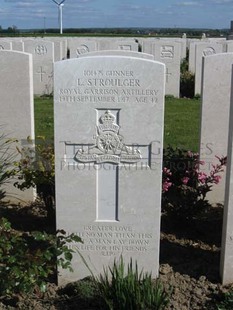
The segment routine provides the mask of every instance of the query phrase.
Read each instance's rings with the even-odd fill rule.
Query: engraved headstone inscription
[[[159,252],[161,196],[163,123],[165,75],[165,65],[156,61],[133,57],[112,55],[104,56],[89,56],[55,63],[54,72],[55,149],[56,163],[56,203],[57,229],[63,229],[69,233],[73,232],[82,238],[83,244],[75,243],[71,245],[72,249],[78,251],[73,257],[73,273],[61,270],[59,274],[59,283],[65,283],[91,275],[80,257],[80,253],[94,274],[100,273],[122,255],[126,263],[130,261],[131,257],[138,262],[139,267],[157,276],[159,264]]]

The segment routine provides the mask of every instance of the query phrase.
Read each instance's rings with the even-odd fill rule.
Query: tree
[[[10,33],[17,33],[18,31],[17,26],[13,25],[10,27],[8,27],[7,32]]]

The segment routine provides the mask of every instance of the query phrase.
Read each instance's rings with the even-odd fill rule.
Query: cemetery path
[[[166,289],[170,294],[170,303],[166,310],[190,310],[195,309],[217,310],[216,302],[222,299],[223,293],[228,291],[231,287],[224,287],[220,285],[219,270],[222,220],[222,207],[217,208],[213,208],[204,216],[190,222],[182,222],[164,215],[162,217],[160,255],[160,279]],[[0,304],[0,309],[47,310],[59,310],[74,309],[87,310],[102,309],[98,301],[87,298],[77,294],[77,283],[70,284],[64,289],[58,288],[54,283],[50,283],[46,293],[38,295],[31,295],[24,298],[20,295],[17,298],[1,300],[5,302]],[[46,213],[43,207],[39,205],[33,205],[33,206],[22,208],[15,206],[0,208],[0,215],[8,218],[12,223],[13,228],[21,231],[44,230],[51,232],[55,229],[46,220]]]

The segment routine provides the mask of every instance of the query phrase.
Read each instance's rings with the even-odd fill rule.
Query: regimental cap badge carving
[[[131,164],[135,163],[141,160],[141,155],[140,151],[136,148],[128,146],[123,142],[124,138],[119,133],[119,125],[117,125],[115,115],[108,110],[106,110],[104,114],[100,116],[99,121],[99,125],[97,125],[97,134],[94,138],[96,142],[86,150],[82,148],[77,150],[74,158],[79,162],[83,162],[84,163],[89,162],[93,162],[98,164],[108,162],[108,163],[119,164],[123,162]]]
[[[101,123],[105,124],[106,122],[106,124],[109,123],[114,123],[116,118],[115,117],[108,109],[100,118]]]
[[[114,131],[112,132],[118,133],[119,129],[119,127],[116,123],[116,119],[115,115],[113,115],[108,109],[100,118],[100,123],[102,123],[98,126],[98,130],[99,132],[110,131]]]

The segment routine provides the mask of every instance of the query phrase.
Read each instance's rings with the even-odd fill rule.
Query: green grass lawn
[[[54,137],[54,123],[53,118],[54,120],[53,113],[53,98],[44,97],[46,98],[38,97],[34,98],[34,103],[35,123],[35,135],[38,136],[43,136],[47,138],[45,139],[53,139]]]
[[[200,100],[192,99],[186,99],[166,98],[165,109],[165,115],[164,138],[164,146],[170,145],[174,147],[178,147],[183,148],[197,152],[199,147],[199,137],[200,115]]]
[[[175,147],[179,147],[183,148],[197,152],[198,150],[200,114],[200,100],[182,99],[170,98],[166,98],[165,111],[164,141],[165,147],[169,145]],[[53,98],[35,98],[35,126],[36,136],[44,136],[48,139],[53,139],[54,135],[53,126]]]

